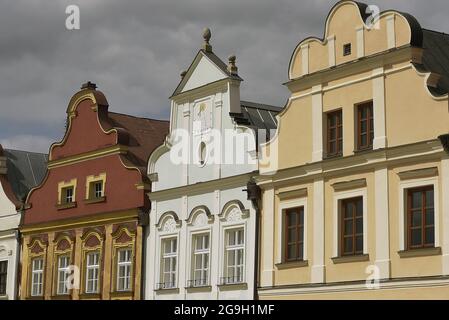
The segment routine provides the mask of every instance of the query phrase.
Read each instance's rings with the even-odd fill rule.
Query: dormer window
[[[103,173],[97,176],[93,175],[86,178],[86,195],[85,202],[88,203],[95,203],[102,202],[106,200],[105,195],[106,173]]]
[[[72,179],[71,181],[67,182],[60,182],[58,185],[58,201],[57,206],[58,210],[67,209],[72,208],[76,206],[76,193],[77,179]]]
[[[347,56],[351,55],[352,49],[351,43],[346,43],[348,44],[344,44],[343,49],[343,56]]]

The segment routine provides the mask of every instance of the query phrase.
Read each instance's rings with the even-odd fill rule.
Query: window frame
[[[399,185],[398,200],[399,206],[398,211],[399,221],[398,225],[399,243],[399,251],[408,251],[407,240],[407,197],[406,195],[407,189],[429,186],[433,185],[434,191],[434,204],[438,204],[434,206],[434,244],[435,248],[440,247],[440,221],[439,194],[440,187],[439,186],[439,176],[430,176],[432,177],[408,179],[401,178]]]
[[[129,292],[133,290],[133,270],[134,262],[133,264],[134,256],[133,247],[120,247],[116,249],[116,277],[115,292]],[[124,261],[120,261],[121,253],[130,252],[128,256],[129,260]],[[122,267],[125,269],[125,276],[123,277],[120,276],[120,271]],[[124,287],[120,289],[120,279],[124,278]],[[128,286],[126,286],[127,280],[128,278]]]
[[[428,185],[426,186],[418,187],[406,189],[406,202],[407,200],[406,215],[407,236],[406,249],[409,250],[417,250],[427,248],[435,248],[435,227],[436,229],[435,220],[435,190],[433,185]],[[418,228],[412,226],[412,217],[413,213],[412,202],[412,193],[421,193],[421,224],[419,229],[421,229],[421,245],[412,245],[412,234],[413,230]],[[426,205],[426,192],[430,191],[431,189],[433,193],[433,201],[434,201],[432,209],[433,211],[433,219],[434,223],[431,225],[426,225],[426,214],[428,209]],[[433,235],[434,239],[433,243],[429,244],[426,243],[426,228],[429,227],[433,228]]]
[[[326,158],[341,157],[343,154],[344,143],[343,138],[344,134],[343,129],[343,112],[341,108],[339,109],[333,110],[325,113],[326,125]],[[331,117],[336,116],[336,122],[335,126],[330,126]],[[335,143],[335,152],[330,152],[331,147],[331,143]],[[331,130],[335,130],[335,139],[331,139]],[[340,140],[341,142],[341,149],[340,146]]]
[[[5,270],[3,273],[1,270],[1,266],[0,269],[0,280],[3,276],[4,280],[3,282],[4,288],[4,290],[2,290],[2,281],[0,281],[0,296],[5,296],[7,295],[8,287],[8,274],[9,260],[1,260],[0,262],[0,266],[3,264],[5,264],[6,265]]]
[[[239,225],[224,229],[224,248],[223,257],[224,255],[223,274],[221,284],[227,285],[231,284],[239,284],[244,283],[246,279],[245,275],[246,271],[246,245],[247,241],[246,236],[246,230],[245,226]],[[240,243],[231,245],[229,243],[229,234],[232,232],[237,232],[242,230],[243,234],[242,238],[244,243]],[[230,251],[234,253],[234,261],[236,256],[241,249],[241,253],[243,264],[234,263],[234,265],[230,265],[228,259]],[[241,269],[241,276],[236,276],[235,275],[235,270],[230,282],[229,268],[234,268],[234,270]],[[240,279],[236,282],[235,280],[237,277]]]
[[[68,274],[69,276],[69,271],[71,262],[71,258],[70,254],[59,254],[61,255],[57,255],[56,262],[56,273],[57,271],[56,280],[56,295],[60,296],[64,295],[68,295],[70,293],[70,289],[67,288],[66,283],[66,279],[62,282],[61,279],[61,273],[63,272],[65,277],[67,277]],[[61,267],[60,262],[62,258],[68,259],[67,260],[67,264],[65,267]],[[60,284],[65,283],[64,288],[66,288],[62,291],[60,291]]]
[[[343,57],[346,57],[351,55],[352,53],[352,43],[346,43],[344,44],[343,45]],[[346,49],[350,48],[349,49],[349,50]]]
[[[179,252],[179,237],[176,235],[171,235],[166,237],[161,238],[160,245],[161,254],[160,256],[159,271],[160,269],[159,279],[160,283],[158,285],[160,289],[173,289],[177,288],[178,284]],[[174,239],[176,242],[176,251],[165,252],[165,243],[169,241],[172,242]],[[170,266],[170,270],[166,273],[165,268],[166,259],[169,259]],[[169,276],[169,282],[165,281],[165,276],[168,272]],[[175,262],[175,267],[173,271],[172,267],[171,269],[173,258]],[[172,245],[170,245],[170,248],[173,249]]]
[[[64,204],[71,204],[75,202],[74,199],[74,195],[75,191],[74,186],[68,186],[63,188],[62,189],[62,199],[61,203]],[[72,194],[69,196],[68,197],[68,192],[70,189]],[[70,201],[66,201],[68,200],[69,197],[70,199]]]
[[[101,254],[99,250],[90,250],[85,253],[85,275],[84,273],[85,278],[84,285],[85,285],[84,292],[86,294],[98,294],[100,293],[101,285]],[[96,265],[90,265],[89,262],[89,256],[95,254],[98,256],[97,263]],[[97,271],[97,279],[90,279],[89,276],[89,272],[90,270],[94,270],[96,269]],[[97,289],[95,290],[89,290],[89,282],[92,281],[96,282]]]
[[[368,243],[368,235],[369,224],[368,217],[368,198],[367,186],[361,188],[338,191],[334,190],[333,201],[333,257],[346,257],[341,255],[342,251],[340,247],[341,239],[340,241],[341,229],[340,221],[341,211],[341,201],[347,199],[359,197],[363,197],[363,255],[368,255],[369,250]]]
[[[284,226],[284,255],[283,262],[288,263],[298,261],[304,261],[305,236],[305,216],[306,214],[304,206],[294,207],[288,208],[283,210]],[[291,228],[295,228],[296,240],[294,243],[296,247],[295,258],[289,258],[289,245],[293,243],[288,241],[289,233]],[[293,227],[289,226],[288,221],[288,217],[289,213],[294,213],[295,209],[300,211],[295,215],[297,215],[296,219],[296,223]],[[299,233],[302,228],[302,239],[299,239]],[[302,245],[302,255],[299,254],[299,249]],[[297,216],[302,214],[302,219]],[[302,225],[300,222],[302,220]]]
[[[191,280],[189,280],[188,287],[199,287],[208,286],[210,283],[211,259],[211,231],[200,231],[191,235],[192,242],[191,247]],[[196,246],[197,242],[197,238],[208,236],[208,245],[207,249],[197,249]],[[202,261],[200,270],[196,268],[196,260],[198,256],[201,256]],[[206,276],[196,280],[196,272],[198,271],[202,273],[206,273]],[[204,267],[204,256],[207,256],[207,268]],[[204,246],[204,240],[203,243]]]
[[[374,105],[373,100],[362,103],[358,104],[357,103],[355,112],[356,116],[356,143],[357,151],[373,150],[373,147],[375,134],[374,121]],[[361,145],[362,138],[361,125],[362,121],[365,121],[366,121],[366,130],[365,134],[367,137],[367,145]],[[361,116],[362,110],[367,107],[367,117],[363,120],[362,120]]]
[[[30,296],[33,297],[42,297],[44,293],[44,279],[45,261],[44,256],[39,256],[37,257],[33,257],[31,260],[30,270],[31,269],[30,275],[31,279],[30,284]],[[35,262],[37,261],[41,261],[41,268],[39,269],[35,269]],[[35,285],[37,285],[39,289],[39,293],[35,293],[34,289]],[[38,275],[40,282],[35,283],[35,275]]]
[[[339,219],[340,225],[340,245],[339,243],[340,252],[339,256],[344,257],[362,255],[364,254],[363,241],[364,236],[363,229],[364,222],[363,201],[363,196],[358,196],[356,197],[341,199],[339,203],[340,207],[340,215]],[[353,238],[352,239],[352,252],[345,252],[345,238],[349,237]],[[345,218],[346,208],[347,203],[353,205],[353,209],[355,209],[351,218]],[[346,220],[352,220],[352,234],[345,236],[346,227],[345,229],[346,223],[345,225]],[[362,234],[356,232],[357,219],[362,218]],[[362,236],[362,250],[357,252],[357,244],[356,246],[357,237]],[[361,216],[357,216],[357,206],[356,202],[361,201],[362,205],[362,211]]]

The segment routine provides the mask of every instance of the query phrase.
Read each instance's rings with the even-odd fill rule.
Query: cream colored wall
[[[435,139],[440,135],[449,132],[449,114],[448,110],[449,106],[447,98],[440,101],[435,100],[428,92],[425,86],[425,79],[417,74],[414,69],[408,69],[403,71],[387,75],[385,79],[386,91],[386,106],[387,130],[388,144],[390,147],[422,141]]]
[[[336,61],[337,65],[353,60],[357,58],[357,43],[355,27],[364,23],[361,21],[358,9],[359,8],[350,2],[340,6],[330,18],[328,35],[335,35]],[[352,47],[351,55],[343,56],[343,45],[351,42]]]
[[[365,300],[447,300],[449,296],[449,284],[432,287],[415,287],[411,286],[407,288],[393,289],[369,290],[360,290],[340,292],[315,293],[284,295],[279,295],[261,296],[259,300],[360,300],[358,299]]]
[[[282,124],[279,128],[278,153],[279,168],[291,167],[301,163],[306,163],[311,161],[312,147],[312,142],[311,138],[312,130],[312,111],[311,106],[312,100],[310,96],[293,100],[289,106],[285,116],[282,119]]]
[[[426,168],[437,167],[439,172],[441,172],[440,161],[428,161],[426,162],[397,166],[389,168],[389,203],[390,219],[389,218],[390,237],[391,277],[395,278],[402,277],[411,277],[428,276],[441,275],[442,271],[442,260],[441,255],[409,258],[402,258],[398,255],[398,251],[400,251],[399,244],[399,186],[400,180],[397,172],[416,170]],[[441,201],[444,196],[440,191],[438,204],[440,213],[439,218],[440,233],[440,239],[442,235],[442,205]],[[439,190],[441,190],[441,179],[439,179]]]

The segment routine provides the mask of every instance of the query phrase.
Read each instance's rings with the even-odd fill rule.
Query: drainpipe
[[[258,275],[260,259],[260,225],[260,208],[259,204],[261,199],[261,190],[259,186],[255,182],[254,178],[251,178],[247,184],[247,189],[245,190],[247,193],[247,199],[251,201],[253,206],[256,211],[255,222],[256,227],[255,242],[254,280],[254,290],[253,294],[255,300],[258,300],[258,290],[259,277]]]
[[[138,223],[142,228],[142,248],[141,271],[141,287],[140,300],[144,300],[145,299],[146,285],[146,236],[147,230],[149,223],[149,209],[148,212],[144,208],[140,208],[138,216]]]

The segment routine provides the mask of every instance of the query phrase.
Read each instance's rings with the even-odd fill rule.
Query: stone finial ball
[[[208,42],[210,40],[211,36],[211,32],[209,28],[205,28],[203,32],[203,37],[206,42]]]

